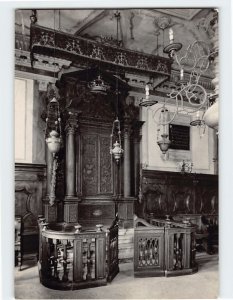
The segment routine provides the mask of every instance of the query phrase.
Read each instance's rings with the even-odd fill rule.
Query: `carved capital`
[[[130,137],[131,131],[131,127],[129,126],[125,126],[124,131],[123,129],[124,138],[126,139]]]
[[[38,80],[39,86],[39,91],[46,92],[48,88],[49,81],[47,80]]]
[[[68,111],[68,116],[66,122],[65,130],[67,135],[71,134],[75,134],[76,131],[78,127],[78,114],[79,116],[80,112],[75,113],[70,111],[69,113]]]
[[[65,128],[66,134],[67,135],[74,135],[75,134],[78,127],[78,125],[75,125],[67,124]]]

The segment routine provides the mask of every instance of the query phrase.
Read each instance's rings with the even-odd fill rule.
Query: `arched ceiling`
[[[203,40],[209,44],[211,39],[212,33],[207,21],[211,18],[211,9],[169,9],[119,9],[121,15],[119,27],[119,38],[122,42],[122,46],[128,49],[139,51],[145,53],[163,55],[163,47],[169,43],[169,28],[172,27],[174,34],[174,41],[182,43],[183,47],[181,54],[188,46],[196,40]],[[110,9],[53,9],[37,10],[38,25],[66,32],[72,34],[86,37],[97,40],[113,43],[117,37],[116,31],[117,23],[115,16],[116,10]],[[26,35],[29,35],[30,21],[31,10],[16,10],[15,16],[16,32],[21,32]]]

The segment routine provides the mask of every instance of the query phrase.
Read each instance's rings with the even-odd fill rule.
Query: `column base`
[[[46,199],[44,201],[44,216],[47,222],[57,222],[57,204],[56,201],[52,207],[49,203],[49,200],[46,196]]]
[[[136,201],[136,198],[132,197],[126,197],[128,198],[123,198],[118,201],[117,202],[118,209],[119,225],[120,228],[133,228],[134,207],[134,201]]]
[[[64,221],[68,223],[77,223],[78,221],[78,197],[72,196],[66,196],[64,202]]]

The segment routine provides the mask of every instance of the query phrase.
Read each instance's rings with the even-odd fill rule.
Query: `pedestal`
[[[78,221],[78,197],[66,196],[64,202],[64,221],[67,223],[74,223]]]

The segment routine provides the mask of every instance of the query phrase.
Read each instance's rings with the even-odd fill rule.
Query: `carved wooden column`
[[[46,163],[47,167],[46,170],[47,177],[46,192],[46,196],[44,200],[44,216],[47,222],[56,222],[57,220],[57,203],[55,199],[55,203],[51,206],[49,202],[49,197],[51,190],[52,169],[53,159],[52,153],[49,150],[47,146],[48,145],[45,145],[46,151]]]
[[[130,130],[129,126],[126,126],[124,130],[124,198],[127,198],[131,196],[131,186],[130,161]]]
[[[66,194],[64,202],[64,221],[68,223],[73,222],[78,222],[78,199],[76,193],[76,164],[75,141],[75,136],[78,125],[77,114],[70,114],[67,120],[65,131],[66,131],[66,171],[65,169],[66,177]]]
[[[43,199],[44,205],[44,216],[47,222],[56,222],[57,220],[57,206],[58,202],[56,198],[55,199],[54,204],[51,205],[49,197],[50,197],[52,180],[53,166],[53,156],[48,147],[46,143],[45,144],[46,167],[46,174],[47,178],[46,185],[46,195],[44,201]],[[54,96],[58,99],[59,97],[58,91],[52,82],[47,82],[47,81],[41,85],[41,81],[39,84],[39,89],[43,92],[41,96],[46,98],[44,100],[49,102]],[[45,114],[47,118],[47,111]],[[43,120],[43,115],[42,118]]]
[[[138,121],[136,122],[135,122],[133,130],[133,143],[134,147],[133,151],[134,155],[134,161],[133,159],[134,167],[134,189],[133,194],[136,198],[138,196],[139,192],[139,187],[140,163],[140,142],[142,137],[141,134],[141,126],[145,123],[142,121]]]

